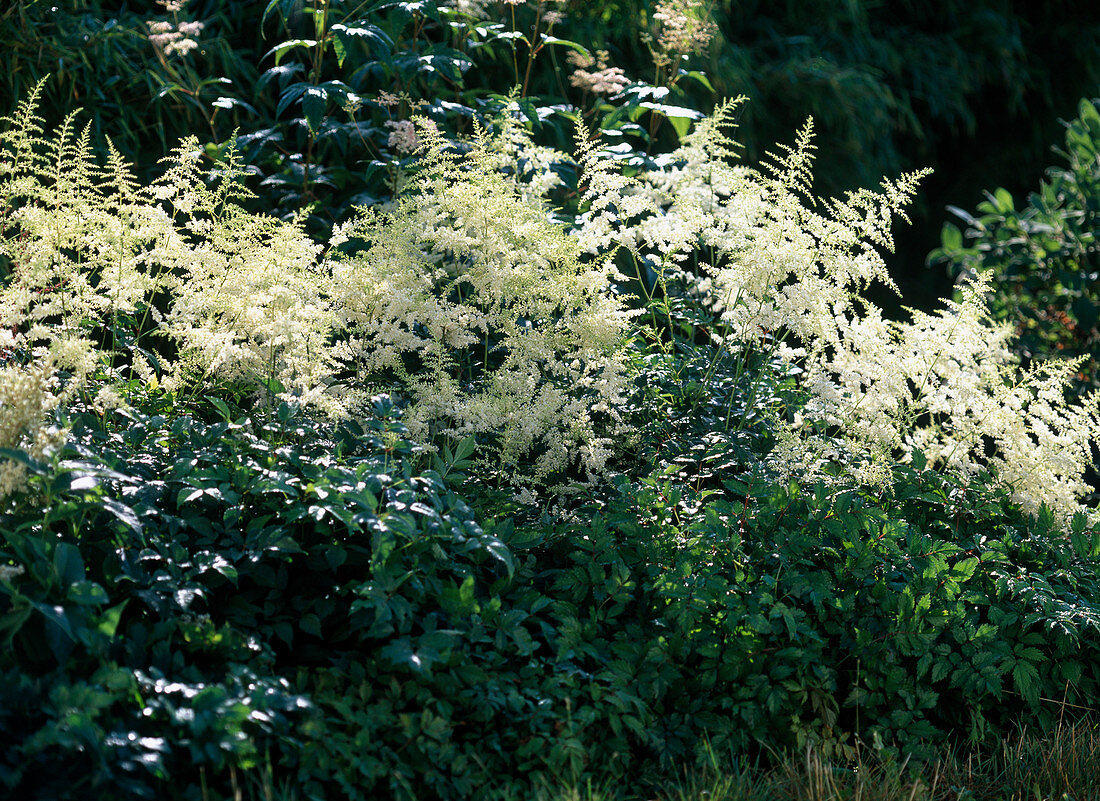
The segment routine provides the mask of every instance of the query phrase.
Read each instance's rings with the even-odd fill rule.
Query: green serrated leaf
[[[1024,661],[1017,661],[1014,666],[1012,672],[1013,681],[1017,691],[1022,695],[1029,704],[1037,704],[1039,699],[1038,695],[1039,677],[1037,669],[1031,663]]]
[[[949,673],[951,668],[950,664],[943,660],[938,660],[933,664],[931,674],[931,681],[934,683],[943,680]]]
[[[313,613],[308,613],[299,618],[299,628],[306,633],[319,638],[322,636],[322,631],[319,617]]]
[[[915,449],[910,453],[911,462],[915,470],[920,471],[924,470],[927,465],[927,458],[923,451]]]
[[[979,563],[979,559],[971,557],[960,561],[951,567],[952,577],[959,581],[966,581],[972,577]]]

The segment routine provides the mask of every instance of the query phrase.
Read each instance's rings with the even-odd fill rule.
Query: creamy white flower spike
[[[798,364],[810,399],[794,427],[783,423],[771,465],[782,472],[824,477],[827,464],[845,464],[860,481],[885,481],[887,462],[921,451],[932,467],[969,475],[991,469],[1019,503],[1034,511],[1044,504],[1067,517],[1077,511],[1088,489],[1082,477],[1092,460],[1092,443],[1100,440],[1100,395],[1071,406],[1063,394],[1075,364],[1066,361],[1021,370],[1007,346],[1011,331],[990,321],[982,283],[964,288],[962,301],[936,314],[914,313],[907,323],[890,322],[862,293],[873,280],[894,288],[879,250],[892,248],[891,218],[902,217],[923,171],[884,182],[878,191],[860,190],[841,199],[815,201],[810,192],[813,145],[810,125],[761,172],[735,164],[735,150],[721,130],[731,124],[739,101],[730,101],[698,127],[660,168],[628,180],[616,174],[587,141],[581,143],[581,162],[590,177],[578,239],[589,252],[601,254],[618,243],[660,275],[681,274],[684,262],[697,258],[696,293],[709,296],[727,328],[723,346],[762,349]],[[814,433],[828,426],[832,441]]]
[[[544,192],[559,182],[549,168],[555,154],[529,146],[526,134],[506,122],[500,135],[479,134],[462,160],[448,154],[438,133],[421,124],[417,133],[426,143],[425,155],[410,190],[388,212],[363,211],[357,220],[338,229],[335,242],[357,237],[368,245],[350,256],[330,249],[333,300],[347,341],[339,356],[367,382],[394,380],[413,402],[405,419],[414,435],[428,442],[438,436],[460,437],[475,434],[492,441],[493,460],[518,479],[540,483],[560,479],[568,469],[579,467],[589,478],[603,472],[610,453],[609,441],[620,424],[616,414],[628,381],[623,347],[631,316],[611,292],[609,261],[583,264],[579,241],[548,219]]]

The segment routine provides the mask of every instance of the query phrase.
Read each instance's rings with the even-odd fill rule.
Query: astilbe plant
[[[88,182],[92,172],[87,133],[73,137],[71,117],[66,120],[57,138],[50,143],[42,139],[40,121],[32,114],[37,93],[3,121],[14,133],[0,140],[0,279],[5,279],[0,292],[0,447],[21,450],[41,460],[62,440],[64,434],[51,424],[50,415],[94,367],[93,344],[86,339],[82,320],[95,309],[97,292],[74,265],[73,252],[80,239],[92,234],[99,222],[94,213],[84,213],[77,203],[82,185]],[[25,469],[18,461],[0,460],[0,498],[24,487]]]
[[[539,484],[592,477],[603,472],[619,422],[616,410],[628,379],[623,348],[631,316],[612,289],[610,259],[583,260],[578,241],[550,219],[544,195],[561,182],[551,169],[559,154],[534,147],[526,133],[505,118],[495,136],[482,131],[464,155],[450,152],[433,125],[421,126],[422,158],[403,195],[386,210],[367,210],[334,232],[326,257],[296,219],[288,222],[243,210],[242,166],[234,155],[208,175],[194,138],[180,142],[157,181],[141,187],[114,149],[105,169],[90,156],[88,131],[74,136],[71,117],[52,139],[43,136],[32,95],[6,120],[2,252],[8,262],[0,292],[5,360],[23,364],[46,358],[68,375],[68,392],[94,373],[109,382],[136,377],[184,397],[220,382],[270,402],[280,398],[337,415],[355,413],[370,390],[395,391],[409,400],[409,430],[425,440],[479,436],[510,478]],[[101,406],[125,402],[107,390]],[[350,238],[368,247],[340,249]],[[8,371],[14,387],[25,374]]]
[[[988,470],[1011,489],[1013,500],[1035,513],[1044,504],[1068,519],[1079,507],[1080,501],[1090,490],[1083,476],[1092,462],[1093,443],[1100,437],[1100,393],[1095,392],[1076,403],[1066,400],[1078,363],[1072,360],[1045,361],[1023,370],[1009,347],[1013,336],[1009,326],[992,322],[988,306],[988,279],[963,287],[960,299],[936,314],[913,312],[909,323],[886,322],[873,307],[864,318],[842,321],[840,342],[829,355],[816,359],[809,368],[807,381],[815,390],[815,398],[805,410],[806,415],[840,427],[854,446],[872,454],[898,453],[971,477]]]
[[[637,282],[674,334],[668,303],[670,277],[691,281],[721,322],[711,335],[716,354],[762,352],[800,367],[809,399],[779,430],[774,466],[821,475],[839,466],[868,480],[881,480],[892,459],[921,461],[968,476],[992,470],[1026,508],[1050,507],[1070,515],[1087,489],[1082,477],[1100,428],[1095,395],[1081,405],[1066,404],[1063,391],[1073,364],[1021,370],[1010,353],[1009,331],[990,324],[980,284],[942,313],[890,324],[862,293],[873,280],[892,286],[879,250],[892,247],[890,225],[914,193],[921,172],[822,203],[811,196],[812,127],[760,171],[733,163],[734,149],[724,135],[738,104],[729,101],[654,168],[627,179],[583,132],[579,138],[580,210],[571,229],[555,223],[545,195],[558,185],[552,152],[538,149],[507,116],[496,136],[482,130],[460,151],[426,123],[417,133],[422,152],[404,192],[387,208],[366,210],[334,232],[326,257],[297,221],[284,222],[242,210],[241,166],[232,156],[212,182],[202,173],[195,140],[181,142],[161,179],[143,188],[113,150],[105,169],[91,159],[88,132],[76,133],[71,116],[52,139],[43,136],[32,95],[7,119],[0,168],[2,282],[0,320],[5,406],[49,410],[96,370],[110,381],[128,371],[182,393],[224,380],[265,397],[313,404],[332,414],[354,413],[370,391],[395,391],[407,400],[410,432],[427,443],[475,436],[487,446],[482,455],[512,481],[542,486],[604,473],[622,423],[617,412],[630,376],[623,347],[632,327],[613,257],[623,247],[638,267]],[[37,422],[23,415],[11,443],[44,443],[45,415]]]
[[[35,459],[41,459],[60,444],[64,434],[50,423],[49,415],[59,402],[52,380],[52,366],[48,360],[32,366],[14,365],[0,366],[0,448],[21,450]],[[26,473],[25,464],[12,460],[1,460],[0,465],[0,500],[25,486]]]
[[[243,191],[234,179],[239,166],[231,159],[214,190],[202,182],[195,140],[185,140],[170,161],[171,167],[148,191],[173,209],[172,245],[177,248],[168,280],[173,301],[165,317],[165,330],[178,341],[181,352],[169,380],[182,387],[195,380],[211,378],[264,387],[265,396],[315,406],[336,415],[343,411],[343,400],[328,390],[334,366],[329,345],[334,316],[319,258],[321,248],[303,230],[301,220],[281,221],[266,215],[249,213],[231,201]]]
[[[360,383],[382,382],[381,389],[393,385],[411,401],[405,420],[416,438],[479,436],[493,443],[490,452],[510,477],[542,484],[563,479],[567,471],[581,469],[583,478],[603,473],[610,450],[610,439],[620,424],[616,411],[628,379],[623,348],[631,315],[610,289],[614,269],[609,259],[583,260],[579,240],[551,221],[541,192],[555,181],[515,169],[501,171],[517,132],[509,127],[497,138],[481,131],[462,156],[447,150],[441,137],[427,125],[419,131],[425,150],[419,169],[406,192],[386,211],[366,210],[335,233],[333,245],[353,239],[365,244],[346,254],[336,250],[331,261],[333,296],[345,332],[337,353],[356,370]]]
[[[96,369],[112,380],[131,374],[178,391],[191,391],[213,380],[233,381],[262,394],[335,408],[333,397],[319,389],[330,372],[326,346],[332,319],[317,266],[319,247],[302,232],[300,225],[246,212],[236,203],[244,193],[237,180],[240,167],[231,159],[211,187],[200,167],[197,140],[187,139],[178,146],[161,178],[148,187],[140,186],[113,147],[106,168],[96,164],[90,153],[90,133],[75,134],[71,115],[51,139],[45,137],[35,110],[37,91],[6,119],[0,175],[0,201],[3,211],[0,251],[6,265],[0,290],[0,343],[7,361],[29,363],[45,359],[67,374],[70,393]]]
[[[1073,363],[1042,364],[1023,371],[1009,349],[1011,332],[990,322],[982,284],[966,290],[962,301],[937,314],[913,313],[909,322],[888,322],[863,292],[873,280],[893,287],[879,250],[892,248],[891,224],[914,194],[921,172],[884,182],[879,191],[862,190],[822,203],[811,196],[812,126],[761,171],[730,163],[734,153],[722,130],[730,123],[738,101],[724,104],[657,168],[632,181],[606,172],[589,187],[582,239],[595,252],[615,242],[631,251],[644,287],[643,264],[656,275],[654,294],[668,293],[667,278],[686,274],[720,311],[724,329],[713,337],[716,351],[766,351],[800,367],[808,401],[779,427],[778,444],[770,460],[775,469],[821,477],[838,468],[872,482],[885,480],[892,459],[913,460],[971,477],[989,471],[1010,488],[1015,501],[1036,512],[1043,504],[1070,517],[1089,489],[1083,479],[1100,429],[1100,405],[1095,395],[1076,405],[1065,397]]]

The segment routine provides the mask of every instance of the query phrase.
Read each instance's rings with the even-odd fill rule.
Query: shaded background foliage
[[[206,21],[200,57],[167,69],[161,65],[149,41],[145,20],[164,15],[164,9],[154,2],[109,2],[78,0],[15,0],[0,10],[0,38],[3,42],[3,84],[0,93],[7,108],[26,96],[43,76],[52,76],[44,89],[43,110],[48,121],[55,122],[79,106],[95,131],[111,138],[120,151],[147,171],[181,138],[192,133],[204,137],[222,138],[247,121],[238,109],[214,105],[220,96],[250,92],[258,77],[260,37],[252,28],[263,4],[242,0],[192,2],[189,16]]]
[[[1055,166],[1048,168],[1038,190],[1021,199],[1002,186],[989,193],[973,214],[963,209],[952,208],[965,230],[952,223],[944,224],[940,247],[929,255],[932,262],[945,264],[956,275],[992,272],[997,292],[993,307],[998,317],[1013,323],[1018,338],[1015,346],[1024,362],[1062,357],[1081,358],[1075,388],[1082,393],[1097,386],[1100,373],[1100,301],[1095,290],[1100,273],[1100,257],[1096,240],[1100,219],[1100,100],[1082,99],[1077,117],[1067,125],[1063,148],[1059,148]]]

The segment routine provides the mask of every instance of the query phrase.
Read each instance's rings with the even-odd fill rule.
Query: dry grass
[[[846,764],[825,758],[813,748],[765,772],[739,769],[725,772],[714,769],[684,782],[682,786],[659,796],[657,801],[1100,801],[1100,725],[1093,721],[1060,722],[1055,730],[1038,736],[1025,732],[990,749],[948,754],[933,762],[921,764],[881,757],[867,748],[856,752],[855,760]]]
[[[1100,724],[1093,720],[1061,721],[1053,731],[1037,734],[1025,732],[983,749],[948,754],[928,763],[897,759],[869,748],[856,749],[851,760],[830,759],[814,748],[792,756],[767,769],[724,761],[713,754],[708,770],[689,775],[660,792],[639,796],[634,788],[610,783],[587,783],[544,790],[533,799],[526,795],[505,794],[502,801],[1100,801]],[[291,783],[277,783],[270,766],[249,772],[243,782],[235,771],[232,777],[233,801],[296,801],[299,795]],[[204,792],[204,801],[213,801],[214,796]]]

